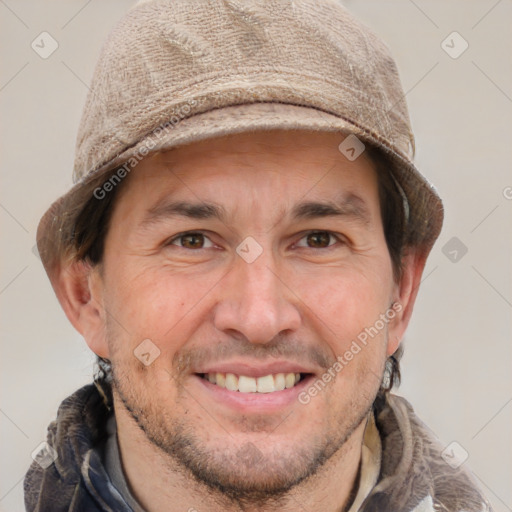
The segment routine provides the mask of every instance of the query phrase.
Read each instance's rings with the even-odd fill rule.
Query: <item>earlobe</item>
[[[108,358],[108,349],[105,337],[105,319],[103,301],[101,294],[101,277],[97,269],[87,262],[75,260],[61,267],[54,286],[58,299],[66,315],[74,327],[84,338],[91,349],[99,356]]]
[[[396,287],[396,295],[393,308],[395,309],[396,313],[394,320],[390,325],[389,332],[387,354],[389,356],[393,354],[398,348],[402,340],[412,314],[421,281],[421,277],[425,266],[427,254],[416,248],[408,248],[405,253],[402,259],[402,275],[400,281]]]

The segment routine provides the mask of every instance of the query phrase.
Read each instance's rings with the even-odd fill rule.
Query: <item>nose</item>
[[[297,296],[285,281],[284,276],[280,274],[270,250],[264,252],[254,262],[248,263],[236,255],[232,268],[224,278],[221,295],[214,310],[214,324],[217,329],[235,337],[244,337],[249,343],[262,344],[270,343],[279,334],[298,329],[301,323],[301,316],[298,307],[300,301]]]

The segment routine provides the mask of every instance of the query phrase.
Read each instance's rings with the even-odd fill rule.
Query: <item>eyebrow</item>
[[[371,219],[370,212],[364,200],[355,194],[351,193],[344,196],[338,201],[307,201],[295,205],[291,212],[291,218],[295,220],[307,220],[330,217],[344,217],[367,226]],[[140,224],[141,227],[146,228],[165,219],[180,217],[191,219],[217,219],[226,224],[226,211],[221,205],[205,202],[194,203],[186,201],[175,201],[164,199],[149,209]]]
[[[370,211],[365,201],[360,197],[352,193],[344,196],[338,201],[317,202],[315,201],[301,203],[295,206],[292,211],[292,217],[296,219],[312,219],[326,217],[345,217],[365,225],[369,225],[371,220]]]
[[[197,203],[193,203],[185,201],[171,201],[164,199],[149,209],[141,222],[141,227],[147,227],[165,219],[180,217],[192,219],[211,219],[216,218],[224,222],[226,218],[225,211],[222,206],[204,202]]]

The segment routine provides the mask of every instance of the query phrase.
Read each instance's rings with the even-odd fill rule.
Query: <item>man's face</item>
[[[239,497],[283,492],[314,472],[343,446],[354,432],[360,432],[379,388],[387,355],[390,324],[384,325],[339,371],[306,403],[304,393],[346,352],[364,329],[373,326],[398,296],[381,221],[377,179],[373,164],[363,155],[351,162],[339,152],[340,134],[277,131],[229,136],[184,147],[143,160],[127,179],[117,199],[105,245],[104,261],[96,278],[96,298],[105,319],[105,348],[113,364],[116,407],[126,408],[153,444],[161,448],[173,463],[187,468],[209,485],[218,486]],[[297,384],[289,374],[301,374]],[[259,385],[263,393],[250,391]]]

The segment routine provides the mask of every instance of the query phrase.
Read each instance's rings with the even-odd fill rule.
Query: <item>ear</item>
[[[421,277],[424,269],[427,257],[427,252],[418,248],[407,248],[402,260],[402,276],[400,282],[395,285],[394,301],[392,308],[396,314],[395,318],[389,324],[388,334],[389,334],[387,353],[388,356],[392,355],[398,348],[402,340],[412,314],[415,302],[421,281]]]
[[[105,332],[105,318],[102,293],[103,283],[99,265],[94,266],[84,261],[73,261],[63,265],[60,269],[53,285],[60,303],[69,320],[78,332],[82,335],[93,352],[101,357],[108,358],[109,354]]]

